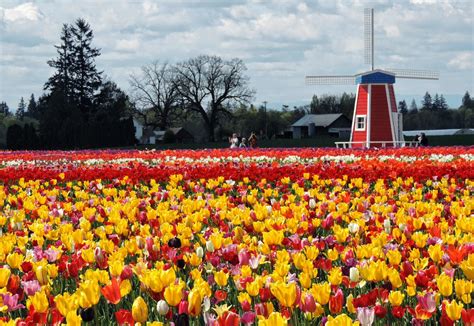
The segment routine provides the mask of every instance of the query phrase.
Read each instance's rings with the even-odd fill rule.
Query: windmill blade
[[[396,78],[415,79],[439,80],[439,72],[435,71],[422,70],[406,69],[396,69],[386,68],[388,69],[383,69],[389,72],[394,73]]]
[[[364,54],[365,64],[371,65],[373,71],[374,67],[374,8],[365,8],[364,13]]]
[[[350,85],[355,84],[355,76],[306,76],[305,79],[305,83],[308,85]]]

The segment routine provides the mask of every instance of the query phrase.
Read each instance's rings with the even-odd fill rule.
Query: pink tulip
[[[248,311],[242,315],[242,320],[241,318],[242,323],[247,324],[252,324],[254,322],[256,315],[254,312]]]
[[[305,298],[304,299],[301,304],[302,308],[303,311],[306,312],[313,313],[316,309],[316,303],[314,298],[312,294],[306,294]]]
[[[18,300],[19,296],[18,294],[13,295],[7,294],[2,294],[3,301],[3,305],[7,306],[9,312],[12,311],[20,309],[26,307],[22,304],[18,304]]]
[[[363,326],[371,326],[374,321],[375,313],[373,308],[364,307],[361,307],[357,308],[357,318],[361,324]]]
[[[29,296],[32,296],[41,289],[41,285],[39,284],[38,280],[34,279],[36,280],[26,281],[22,281],[21,284],[23,288],[25,293]]]
[[[239,251],[238,256],[239,261],[239,265],[244,266],[242,265],[247,265],[249,264],[250,256],[249,252],[245,249],[243,249]]]
[[[428,311],[426,312],[433,313],[436,309],[436,304],[433,293],[427,293],[423,296],[418,296],[418,299],[419,303],[423,310]]]

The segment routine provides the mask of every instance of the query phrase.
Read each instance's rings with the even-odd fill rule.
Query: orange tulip
[[[112,278],[111,283],[100,290],[103,295],[107,300],[109,302],[113,304],[117,304],[121,301],[120,285],[117,281],[116,278]]]

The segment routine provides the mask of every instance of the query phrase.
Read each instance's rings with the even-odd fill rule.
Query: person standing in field
[[[252,148],[256,148],[257,146],[257,138],[254,132],[252,132],[248,140],[249,142],[249,147]]]
[[[428,139],[425,134],[426,133],[421,133],[421,135],[419,139],[419,142],[421,146],[428,146]]]
[[[238,137],[236,133],[235,133],[231,136],[233,137],[229,137],[230,148],[238,148],[239,141]]]

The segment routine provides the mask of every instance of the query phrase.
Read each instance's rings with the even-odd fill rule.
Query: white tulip
[[[204,251],[202,247],[200,245],[196,250],[196,254],[199,258],[203,258],[204,254]]]
[[[353,282],[358,282],[360,277],[359,271],[358,268],[354,267],[351,267],[349,271],[349,277],[352,283]]]
[[[350,232],[354,234],[359,232],[360,227],[357,223],[353,222],[351,222],[350,224],[349,222],[348,228]]]
[[[157,304],[157,312],[161,315],[166,315],[168,313],[169,309],[169,307],[166,301],[164,300],[159,300]]]
[[[213,251],[214,253],[215,249],[213,242],[210,240],[209,239],[206,243],[206,250],[212,253]]]

